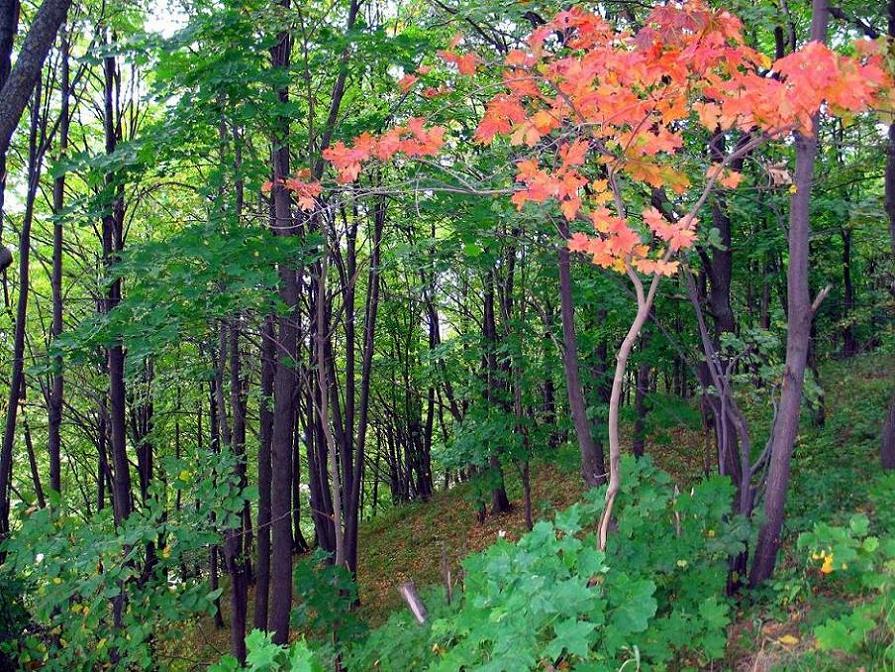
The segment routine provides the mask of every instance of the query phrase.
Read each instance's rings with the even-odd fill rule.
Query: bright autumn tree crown
[[[509,51],[499,72],[505,89],[490,100],[475,133],[475,141],[487,146],[500,136],[519,147],[513,204],[556,202],[567,220],[588,222],[594,233],[575,233],[568,242],[571,250],[589,253],[595,264],[622,272],[670,275],[678,269],[674,254],[693,245],[696,237],[696,212],[712,187],[736,188],[742,176],[727,167],[731,160],[764,141],[794,133],[812,134],[814,117],[824,105],[834,114],[849,115],[868,109],[892,84],[874,42],[862,41],[858,58],[840,56],[816,41],[775,62],[744,44],[741,21],[727,11],[710,9],[700,0],[655,8],[637,33],[617,29],[597,15],[577,7],[561,12],[529,35],[526,48]],[[362,134],[349,146],[339,142],[323,151],[342,183],[355,181],[367,161],[389,161],[398,154],[410,158],[436,156],[444,143],[445,129],[427,126],[423,118],[415,118],[380,135]],[[752,139],[710,167],[701,183],[694,186],[677,155],[684,144],[683,134],[701,126],[711,134],[737,130]],[[652,206],[639,213],[636,224],[628,211],[625,195],[637,189],[647,194],[656,189],[668,190],[695,204],[687,214],[673,220]],[[464,76],[475,76],[482,61],[476,54],[456,52],[462,38],[458,37],[438,56]],[[318,192],[314,185],[292,181],[301,206],[310,209]],[[425,66],[401,79],[398,87],[407,95],[432,68]]]

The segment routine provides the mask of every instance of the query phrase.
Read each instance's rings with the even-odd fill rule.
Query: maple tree
[[[639,31],[619,30],[598,15],[578,7],[563,11],[529,35],[526,49],[512,49],[498,68],[505,90],[492,97],[475,131],[474,142],[487,146],[501,136],[517,147],[516,188],[510,200],[521,210],[528,204],[556,203],[564,219],[590,227],[590,232],[574,231],[567,243],[570,251],[587,254],[595,265],[627,275],[634,288],[638,310],[618,350],[609,408],[609,483],[606,507],[600,523],[600,547],[605,547],[614,500],[620,485],[619,409],[627,359],[652,307],[661,278],[676,274],[683,254],[695,245],[699,223],[697,215],[713,188],[736,189],[744,177],[727,166],[765,142],[795,133],[812,134],[812,118],[821,108],[839,116],[851,116],[876,104],[892,85],[875,42],[857,42],[858,57],[842,56],[816,41],[774,62],[745,44],[740,20],[725,10],[712,10],[700,0],[654,8]],[[435,157],[444,145],[446,129],[416,116],[378,136],[364,132],[349,147],[340,142],[322,152],[343,184],[357,179],[365,162],[391,160],[400,153],[409,158]],[[685,132],[697,126],[711,133],[737,131],[748,139],[700,172],[683,152]],[[438,56],[463,76],[474,76],[483,61],[475,54],[456,52],[462,38],[458,36]],[[319,185],[288,182],[303,209],[309,209]],[[431,68],[426,65],[399,80],[399,90],[407,94]],[[636,205],[670,191],[673,195],[669,211]],[[431,96],[439,90],[429,86],[422,94]]]

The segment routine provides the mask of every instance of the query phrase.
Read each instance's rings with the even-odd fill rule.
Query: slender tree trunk
[[[119,337],[107,349],[107,365],[109,380],[109,418],[114,489],[113,498],[116,524],[120,525],[131,513],[131,483],[126,445],[126,395],[124,377],[125,353]],[[110,174],[105,182],[110,200],[102,220],[102,241],[104,270],[109,275],[123,247],[123,235],[124,209],[123,190],[114,177]],[[120,132],[116,111],[118,69],[114,55],[104,58],[104,113],[105,147],[107,155],[113,154],[116,149]],[[102,310],[106,315],[116,308],[121,299],[121,279],[117,277],[109,284]]]
[[[13,447],[20,400],[25,401],[25,381],[24,362],[27,312],[29,289],[29,266],[31,243],[31,233],[40,172],[39,126],[41,122],[41,89],[39,85],[35,89],[29,138],[28,169],[28,186],[26,200],[26,208],[19,237],[19,285],[14,329],[12,362],[3,439],[0,448],[0,541],[4,540],[9,532],[10,499],[9,492],[12,485],[13,461]],[[0,554],[1,562],[5,554]]]
[[[484,318],[483,322],[486,347],[487,378],[486,385],[486,400],[489,406],[493,406],[497,400],[494,395],[495,390],[503,387],[498,379],[496,354],[497,340],[497,331],[494,304],[494,276],[493,271],[489,270],[486,275],[484,294]],[[491,493],[491,510],[492,514],[506,513],[511,509],[505,488],[503,471],[500,460],[498,455],[490,455],[489,460],[489,466],[495,481]]]
[[[620,473],[621,445],[619,431],[619,412],[621,404],[622,390],[627,361],[639,333],[648,318],[651,302],[644,301],[642,287],[638,288],[638,311],[632,324],[623,340],[616,357],[616,367],[611,390],[608,421],[610,452],[609,482],[606,497],[606,505],[602,514],[599,529],[599,549],[605,551],[614,500],[620,488]]]
[[[319,275],[317,280],[316,319],[316,362],[319,402],[318,410],[328,451],[331,497],[333,512],[335,550],[334,565],[345,566],[344,528],[342,505],[343,498],[341,476],[337,457],[336,442],[331,430],[328,406],[327,373],[325,340],[327,335],[325,314],[326,298],[326,282],[328,251],[324,250],[319,266]]]
[[[219,421],[221,426],[221,434],[224,444],[228,446],[237,462],[235,468],[237,479],[240,489],[246,488],[246,478],[244,456],[245,430],[245,417],[240,366],[238,316],[230,321],[229,330],[223,323],[220,328],[219,363],[216,387]],[[245,638],[247,611],[247,595],[248,585],[243,545],[244,517],[239,522],[231,526],[225,534],[224,555],[230,580],[231,606],[230,626],[231,634],[231,652],[241,663],[245,663],[246,649]],[[225,363],[229,357],[230,367],[230,416],[232,420],[232,429],[227,422],[223,385]]]
[[[18,28],[20,9],[19,0],[0,0],[0,90],[3,89],[9,77],[12,65],[12,55],[14,43]],[[2,236],[5,213],[5,189],[7,177],[6,166],[7,151],[1,151],[0,156],[0,236]],[[0,271],[3,275],[4,281],[4,293],[6,290],[6,273],[13,260],[11,252],[0,244]],[[4,296],[7,300],[8,306],[8,297]]]
[[[64,206],[65,174],[55,177],[53,188],[53,242],[51,283],[52,301],[52,315],[51,338],[54,342],[62,333],[63,321],[62,267],[63,259],[63,229],[62,214]],[[61,427],[64,396],[64,386],[63,361],[60,353],[53,356],[52,380],[48,397],[48,441],[50,484],[52,490],[61,493]],[[61,42],[61,94],[60,131],[58,152],[60,157],[64,157],[68,150],[70,119],[70,85],[69,44],[67,32],[64,25],[60,30]]]
[[[221,442],[221,425],[218,418],[217,381],[217,374],[215,380],[211,381],[208,400],[209,416],[209,446],[212,454],[219,454]],[[219,554],[220,548],[218,544],[210,546],[209,563],[210,585],[211,591],[216,591],[219,586]],[[215,608],[214,622],[217,629],[223,629],[225,624],[223,618],[220,598],[219,596],[214,600]],[[202,440],[201,419],[202,415],[200,406],[198,431],[199,437],[199,450],[202,446]],[[217,517],[215,511],[211,511],[210,518],[212,528],[216,529]],[[217,370],[217,363],[212,355],[212,362],[213,370]]]
[[[811,324],[814,312],[809,291],[808,259],[809,253],[811,188],[817,148],[817,118],[813,122],[814,132],[811,136],[796,135],[796,166],[794,180],[795,192],[791,198],[789,222],[789,263],[787,274],[788,331],[783,384],[775,423],[772,430],[770,459],[764,508],[764,523],[759,531],[749,583],[755,587],[768,579],[773,573],[780,544],[790,472],[790,464],[795,438],[798,430],[805,370],[810,342]],[[827,0],[813,0],[811,40],[825,42],[829,13]]]
[[[648,391],[650,376],[650,366],[648,361],[642,361],[638,364],[635,381],[635,397],[634,401],[635,413],[634,433],[632,445],[632,451],[636,458],[644,457],[646,426],[646,396]],[[645,344],[643,333],[640,340],[640,350],[642,351]]]
[[[888,131],[887,156],[885,175],[885,203],[889,221],[890,240],[893,258],[895,258],[895,124],[890,124]],[[892,395],[883,429],[881,444],[881,462],[884,469],[895,469],[895,394]],[[888,33],[890,38],[895,38],[895,0],[888,0]],[[894,277],[889,291],[895,299],[895,278]]]
[[[843,329],[843,356],[850,357],[857,353],[858,347],[852,323],[852,315],[855,304],[855,295],[851,270],[852,246],[852,231],[847,224],[842,227],[841,232],[843,247],[842,261],[843,279],[843,318],[845,322]]]
[[[563,362],[569,406],[572,417],[581,456],[581,473],[587,487],[594,487],[604,482],[606,473],[604,456],[602,446],[594,440],[587,416],[587,408],[579,376],[577,340],[574,323],[574,309],[570,263],[570,253],[564,241],[558,250],[560,309],[563,337]],[[569,235],[567,226],[563,222],[561,232],[565,236]]]
[[[358,529],[361,512],[360,499],[363,481],[366,438],[369,420],[370,387],[371,383],[375,331],[379,302],[381,251],[381,242],[386,215],[387,200],[382,199],[377,202],[374,212],[374,222],[366,304],[364,328],[364,338],[361,369],[361,386],[358,407],[358,419],[355,440],[355,462],[353,466],[354,471],[348,499],[349,508],[346,514],[345,557],[348,568],[355,574],[357,570]],[[349,424],[348,431],[353,431]]]
[[[39,507],[46,508],[46,501],[37,463],[30,426],[27,419],[27,415],[23,409],[22,419],[23,431],[34,490],[36,499]]]
[[[254,628],[261,630],[267,630],[270,579],[271,525],[271,439],[273,420],[271,401],[276,363],[275,325],[273,316],[267,316],[264,322],[261,345],[261,397],[259,413],[260,435],[259,440],[257,478],[258,492],[256,582],[255,595]]]
[[[14,65],[3,82],[0,91],[0,156],[5,157],[13,134],[35,86],[39,79],[44,60],[54,41],[58,29],[65,19],[71,0],[43,0],[21,45]],[[14,0],[3,0],[0,10],[0,28],[0,58],[2,58],[2,49],[11,43],[16,29],[18,9],[18,3]]]
[[[4,87],[9,77],[12,67],[12,55],[14,43],[18,28],[20,9],[20,4],[18,0],[0,0],[0,90]],[[0,164],[0,174],[5,173],[5,164]],[[1,152],[0,157],[5,158],[6,152]]]
[[[294,367],[297,360],[297,331],[293,316],[299,293],[296,267],[287,261],[279,267],[279,296],[287,311],[278,318],[277,340],[280,365],[276,367],[274,378],[274,414],[271,442],[271,533],[272,537],[270,575],[271,591],[268,628],[273,632],[273,640],[277,645],[288,642],[290,613],[292,605],[292,524],[291,517],[292,501],[291,492],[293,441],[293,428],[297,382]],[[277,120],[272,153],[273,177],[274,233],[279,236],[296,236],[291,204],[291,196],[281,182],[289,176],[289,120],[284,111]],[[291,42],[288,32],[281,32],[271,52],[271,68],[288,71]],[[279,86],[276,93],[284,110],[289,99],[287,86]],[[290,0],[281,0],[280,5],[287,11],[290,7]]]

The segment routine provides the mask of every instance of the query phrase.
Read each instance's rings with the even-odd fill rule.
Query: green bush
[[[183,500],[200,504],[171,512],[160,493],[153,490],[146,504],[116,527],[109,507],[85,520],[58,501],[45,508],[19,506],[20,529],[3,544],[8,558],[0,570],[0,584],[19,585],[31,621],[17,633],[17,641],[7,643],[5,649],[22,666],[39,665],[43,671],[100,670],[116,665],[118,669],[139,670],[156,668],[155,658],[167,642],[181,637],[183,624],[203,614],[212,614],[221,589],[211,592],[203,576],[182,577],[183,568],[206,554],[209,544],[220,543],[223,528],[238,523],[247,492],[241,492],[233,474],[233,458],[222,454],[211,456],[195,473],[173,459],[164,465],[174,488],[181,491]],[[121,604],[121,615],[117,625],[113,604]],[[218,529],[209,529],[212,512],[216,515]]]
[[[303,639],[286,646],[273,644],[270,634],[254,629],[246,638],[247,655],[245,667],[241,667],[236,659],[229,655],[224,656],[219,662],[209,668],[209,672],[324,672],[324,668]]]
[[[880,664],[892,665],[895,661],[895,532],[892,528],[892,511],[895,506],[895,474],[878,478],[871,488],[871,496],[876,512],[877,535],[872,533],[871,520],[863,512],[853,515],[846,526],[835,526],[823,522],[815,523],[812,530],[799,535],[797,546],[805,555],[814,581],[821,583],[825,592],[832,590],[848,598],[847,608],[837,616],[828,618],[813,629],[820,651],[835,651],[847,654],[861,654]]]
[[[583,501],[558,514],[553,522],[541,521],[515,544],[502,540],[465,561],[464,593],[454,610],[438,603],[425,627],[415,626],[406,615],[396,615],[349,652],[346,660],[351,671],[425,669],[434,671],[479,670],[493,672],[559,668],[593,672],[616,670],[629,661],[643,669],[664,670],[675,659],[698,665],[723,655],[729,608],[724,599],[728,556],[741,550],[747,531],[743,522],[730,517],[732,486],[725,478],[708,479],[688,493],[677,493],[669,476],[645,460],[626,459],[623,464],[624,480],[617,506],[617,526],[605,554],[596,549],[595,525],[603,506],[605,488],[591,490]]]

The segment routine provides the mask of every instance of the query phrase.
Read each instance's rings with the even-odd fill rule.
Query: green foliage
[[[253,630],[246,638],[247,654],[245,667],[241,667],[236,659],[229,655],[223,657],[220,661],[209,668],[209,672],[323,672],[324,668],[314,653],[303,639],[286,646],[274,644],[269,633]]]
[[[310,556],[298,562],[294,570],[295,591],[300,600],[291,613],[291,624],[303,632],[323,640],[329,639],[335,643],[337,651],[341,648],[342,643],[362,637],[366,629],[353,608],[357,600],[357,586],[350,571],[343,566],[333,564],[331,554],[318,548]]]
[[[828,619],[815,627],[814,632],[820,650],[854,654],[871,647],[882,648],[882,658],[890,662],[895,661],[895,531],[891,526],[891,510],[895,504],[894,475],[882,476],[873,490],[875,507],[883,514],[879,521],[884,536],[871,535],[871,522],[867,515],[861,513],[851,516],[847,526],[836,526],[821,522],[814,525],[813,529],[800,535],[798,541],[799,550],[809,552],[811,562],[825,582],[830,583],[851,598],[852,605],[842,614]]]
[[[688,494],[677,493],[669,477],[646,460],[624,462],[625,480],[618,502],[618,526],[606,554],[597,550],[594,527],[603,506],[604,488],[590,490],[584,501],[559,513],[552,522],[542,521],[516,543],[503,540],[464,561],[465,583],[461,603],[452,611],[437,602],[431,618],[424,627],[412,625],[406,615],[396,615],[349,654],[359,668],[401,669],[514,671],[561,666],[576,670],[614,670],[627,661],[636,661],[646,669],[666,669],[676,657],[705,662],[723,655],[729,608],[723,598],[728,554],[740,551],[746,530],[739,520],[728,521],[733,488],[720,477],[705,481]]]
[[[24,594],[25,584],[21,581],[14,577],[3,577],[4,581],[0,581],[0,670],[10,668],[12,664],[11,660],[16,656],[19,635],[29,627],[29,616],[24,603]]]
[[[20,663],[39,662],[44,670],[99,669],[116,659],[129,669],[152,669],[159,646],[167,639],[179,637],[177,625],[203,614],[213,614],[220,591],[210,591],[203,577],[183,577],[184,567],[221,539],[221,531],[238,521],[247,493],[241,492],[233,474],[233,458],[223,454],[210,456],[195,473],[173,459],[165,464],[175,490],[181,492],[184,500],[198,503],[197,508],[185,507],[176,513],[167,511],[160,493],[156,490],[143,508],[131,514],[122,525],[115,527],[109,507],[85,520],[62,506],[20,508],[21,528],[3,545],[9,556],[2,568],[4,580],[22,584],[33,623],[23,630],[15,651]],[[115,607],[120,604],[120,624],[116,624]],[[208,524],[214,515],[219,527]]]

